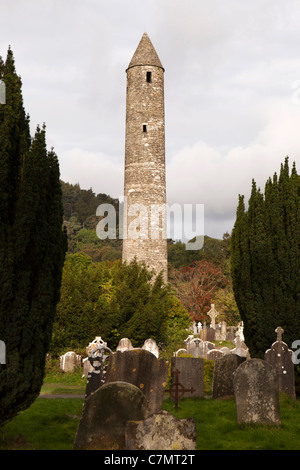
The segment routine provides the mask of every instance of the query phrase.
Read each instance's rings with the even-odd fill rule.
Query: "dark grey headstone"
[[[150,352],[144,349],[135,349],[126,351],[118,351],[110,355],[106,373],[106,384],[112,382],[121,381],[130,383],[138,387],[144,394],[148,400],[150,412],[155,413],[161,411],[161,408],[168,376],[169,364],[158,358]]]
[[[214,329],[210,327],[208,327],[206,331],[206,341],[213,342],[215,339],[215,329]]]
[[[171,360],[171,384],[174,383],[175,377],[174,371],[177,369],[179,373],[178,379],[180,384],[186,389],[194,389],[193,393],[189,392],[185,392],[184,395],[185,398],[190,397],[203,397],[204,393],[203,391],[204,373],[204,362],[202,358],[176,357],[172,357]]]
[[[287,344],[282,341],[277,341],[272,344],[271,348],[265,352],[265,360],[275,368],[278,380],[279,392],[284,393],[295,399],[296,396],[295,391],[294,364],[292,361],[292,356],[293,352],[288,348]]]
[[[105,449],[118,450],[125,450],[125,427],[128,420],[143,420],[150,415],[147,401],[141,390],[132,384],[121,382],[116,382],[104,385],[94,392],[85,400],[81,417],[74,442],[73,449],[92,450],[101,450]]]
[[[245,361],[236,369],[233,380],[235,400],[236,404],[237,422],[247,424],[254,423],[258,423],[266,425],[281,425],[279,402],[279,394],[277,377],[275,369],[265,361],[261,359],[250,359]]]
[[[221,398],[232,396],[234,396],[233,379],[233,375],[235,371],[240,364],[246,359],[234,354],[227,354],[222,357],[215,360],[213,374],[213,384],[212,386],[213,396],[214,399]]]
[[[171,450],[175,451],[182,450],[196,450],[196,426],[193,418],[182,419],[178,419],[166,411],[162,411],[159,413],[153,414],[143,421],[129,421],[126,426],[126,450]]]

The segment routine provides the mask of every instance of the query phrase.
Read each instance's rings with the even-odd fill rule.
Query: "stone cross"
[[[277,327],[275,331],[277,334],[277,340],[278,342],[282,341],[282,335],[284,332],[284,328],[283,330],[280,326],[278,327]]]
[[[166,392],[170,393],[170,397],[174,399],[175,401],[175,410],[178,411],[178,400],[184,396],[185,392],[195,393],[194,392],[194,388],[186,389],[184,387],[181,383],[179,383],[178,377],[180,373],[178,369],[177,368],[174,372],[175,376],[175,380],[170,387]]]
[[[216,318],[219,314],[215,308],[215,305],[213,304],[211,304],[211,308],[210,310],[207,314],[211,319],[211,326],[214,330],[216,328],[215,325],[215,320]]]

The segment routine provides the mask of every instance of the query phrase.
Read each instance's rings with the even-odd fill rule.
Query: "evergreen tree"
[[[39,394],[43,379],[46,354],[49,349],[56,306],[58,302],[62,270],[66,248],[66,236],[62,229],[62,207],[58,160],[53,150],[47,152],[45,130],[38,127],[31,143],[29,127],[29,119],[24,110],[21,89],[21,80],[16,74],[12,51],[9,50],[5,64],[1,63],[0,75],[6,83],[6,105],[0,106],[0,281],[0,338],[6,344],[6,365],[0,366],[0,394],[1,400],[0,425],[11,419],[21,410],[29,406]]]
[[[247,211],[245,208],[244,197],[240,196],[237,210],[236,219],[231,239],[231,270],[235,297],[244,326],[245,339],[252,357],[258,357],[263,358],[265,352],[275,340],[275,330],[278,325],[284,328],[284,340],[290,348],[293,341],[300,338],[300,206],[300,180],[294,163],[291,174],[287,157],[280,170],[280,175],[274,174],[273,179],[269,178],[265,186],[264,196],[253,181],[251,194]]]

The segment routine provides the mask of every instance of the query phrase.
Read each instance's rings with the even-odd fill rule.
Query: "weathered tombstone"
[[[116,351],[123,351],[132,350],[133,348],[131,341],[127,338],[122,338],[119,342],[118,347],[117,345]]]
[[[152,415],[142,421],[128,421],[126,425],[126,450],[196,450],[196,426],[193,418],[179,419],[175,417],[166,411],[162,411]]]
[[[277,377],[275,369],[264,360],[255,358],[244,361],[236,370],[234,374],[233,383],[236,407],[237,418],[237,422],[246,424],[257,423],[265,425],[281,425],[279,402],[279,394]]]
[[[224,355],[230,354],[231,353],[231,349],[230,349],[227,347],[221,347],[220,350],[221,351],[225,354]]]
[[[207,359],[215,361],[215,360],[220,358],[224,356],[224,354],[221,350],[217,349],[213,349],[209,351],[208,351],[207,355]]]
[[[234,341],[234,342],[236,346],[233,350],[232,348],[232,353],[233,353],[242,357],[247,357],[248,353],[248,349],[244,342],[241,339],[238,331],[237,331],[235,340]]]
[[[135,349],[122,352],[118,351],[114,353],[110,354],[106,376],[106,383],[119,381],[128,382],[140,388],[143,392],[148,400],[150,412],[153,413],[161,411],[162,402],[167,381],[168,372],[169,368],[169,364],[160,359],[156,358],[153,354],[148,351],[141,348],[142,349]]]
[[[229,326],[228,328],[227,326],[227,330],[226,339],[228,341],[234,341],[235,337],[235,327],[231,326]]]
[[[186,346],[187,354],[189,354],[196,358],[201,356],[202,340],[201,340],[198,338],[189,337],[185,342]]]
[[[85,397],[86,398],[100,387],[104,385],[105,381],[106,371],[109,358],[109,354],[113,352],[107,347],[100,344],[95,348],[93,349],[88,358],[89,361],[92,367],[92,370],[88,372],[86,388]]]
[[[210,327],[208,329],[207,327],[206,334],[206,341],[210,342],[215,341],[215,329],[214,329]]]
[[[234,396],[233,379],[233,375],[235,371],[240,364],[247,359],[241,357],[234,354],[228,354],[216,359],[214,365],[213,376],[212,393],[214,399],[222,398],[232,396]]]
[[[204,321],[203,326],[200,332],[200,338],[201,340],[206,341],[206,333],[207,329],[206,322],[205,323]]]
[[[202,358],[176,357],[171,357],[171,384],[173,384],[175,377],[174,372],[177,368],[180,374],[179,377],[180,384],[186,389],[194,389],[194,392],[185,392],[183,397],[203,397],[204,367],[204,362]]]
[[[159,349],[157,345],[155,340],[150,338],[146,340],[145,341],[142,347],[142,349],[143,349],[147,350],[153,354],[158,358],[159,356]]]
[[[296,397],[295,388],[294,365],[292,361],[293,351],[288,348],[287,344],[282,341],[282,335],[284,331],[280,326],[275,331],[277,334],[277,341],[272,344],[271,348],[265,352],[265,360],[275,368],[277,375],[278,380],[279,392],[284,393],[288,395],[295,400]]]
[[[223,322],[220,322],[219,327],[216,331],[215,340],[218,341],[225,341],[226,339],[227,325],[225,321],[221,321]]]
[[[81,364],[81,356],[72,351],[67,351],[64,355],[60,356],[60,369],[67,373],[69,372],[73,372],[75,368],[80,366]]]
[[[137,387],[131,384],[122,382],[105,384],[94,392],[85,400],[81,417],[73,445],[73,449],[92,450],[101,450],[105,449],[120,450],[125,450],[125,429],[127,421],[134,420],[143,420],[149,416],[149,410],[147,401],[142,391]]]
[[[94,349],[98,346],[107,347],[107,343],[102,340],[103,339],[99,336],[96,336],[94,340],[91,342],[89,344],[86,348],[86,352],[88,356],[90,355],[93,350]]]

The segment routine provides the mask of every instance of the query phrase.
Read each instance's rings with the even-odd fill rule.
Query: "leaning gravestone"
[[[143,392],[148,400],[150,412],[153,413],[161,411],[162,402],[164,395],[168,374],[169,364],[160,359],[156,358],[151,352],[143,349],[135,349],[122,352],[118,351],[110,355],[106,373],[106,384],[112,382],[120,381],[130,383],[140,388]]]
[[[277,341],[273,343],[270,349],[265,352],[265,360],[275,368],[277,375],[279,388],[279,392],[284,393],[288,395],[294,399],[296,398],[295,387],[294,368],[294,364],[292,361],[293,351],[288,348],[287,344],[282,341],[282,335],[284,331],[280,326],[275,331],[277,334]]]
[[[179,381],[185,390],[192,389],[195,391],[191,392],[186,391],[184,394],[184,397],[203,397],[204,367],[204,362],[202,358],[178,357],[171,357],[171,383],[175,380],[175,376],[174,371],[177,369],[179,372]]]
[[[147,401],[141,390],[132,384],[120,382],[115,382],[103,386],[93,393],[85,400],[81,417],[73,445],[73,449],[80,450],[101,450],[105,449],[116,450],[125,450],[125,429],[127,421],[134,420],[145,420],[149,415],[149,410]]]
[[[196,450],[196,426],[193,418],[182,419],[178,419],[166,411],[162,411],[152,415],[142,421],[128,421],[126,427],[126,450]]]
[[[279,402],[279,394],[277,378],[275,369],[265,361],[261,359],[250,359],[243,362],[236,370],[234,374],[233,384],[236,406],[237,422],[246,424],[257,423],[267,425],[281,425]]]
[[[234,354],[228,354],[215,360],[213,374],[213,379],[212,390],[214,399],[223,398],[231,396],[234,396],[233,379],[233,375],[235,371],[240,364],[246,360],[246,359]]]

